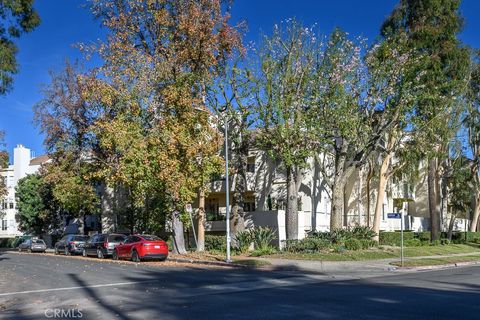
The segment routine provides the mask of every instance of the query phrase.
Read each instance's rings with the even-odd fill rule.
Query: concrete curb
[[[196,264],[203,265],[218,266],[236,268],[242,268],[255,269],[259,267],[245,265],[236,263],[230,263],[218,261],[198,260],[189,259],[175,258],[170,258],[170,257],[166,259],[171,262],[182,263]],[[54,249],[47,249],[44,253],[50,254],[54,254]],[[14,249],[9,249],[11,250],[3,250],[9,252],[17,253],[18,251]]]
[[[409,267],[403,267],[391,266],[395,268],[396,268],[397,271],[425,271],[432,270],[447,269],[459,267],[469,266],[476,265],[480,265],[480,261],[472,261],[470,262],[462,262],[446,264],[438,265],[427,266]]]
[[[187,263],[196,264],[207,265],[222,266],[226,267],[243,268],[251,268],[255,269],[257,267],[253,266],[249,266],[241,264],[216,261],[198,260],[187,259],[177,258],[167,258],[168,261],[182,263]]]

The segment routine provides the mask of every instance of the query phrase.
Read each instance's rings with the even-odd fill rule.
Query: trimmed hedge
[[[331,247],[331,242],[325,239],[318,238],[312,237],[308,237],[301,240],[286,240],[285,245],[285,250],[289,252],[297,253],[302,252],[308,253],[317,252]]]
[[[222,235],[205,235],[205,250],[210,251],[226,251],[226,247],[227,245],[226,241],[226,237]]]
[[[404,242],[405,246],[411,246],[426,245],[430,244],[431,235],[430,231],[419,232],[417,233],[410,231],[404,231]],[[380,232],[380,244],[385,245],[400,246],[401,242],[401,232],[396,231],[394,232]],[[466,237],[467,242],[471,242],[480,241],[480,232],[454,232],[452,235],[452,243],[464,243]],[[447,232],[442,232],[440,240],[435,243],[442,244],[447,244],[446,237],[447,239]],[[414,239],[419,241],[409,241]],[[417,242],[420,241],[420,244]]]
[[[400,246],[401,244],[401,232],[380,232],[379,237],[379,242],[381,245]],[[408,240],[413,240],[415,237],[415,233],[414,233],[410,231],[404,231],[404,243]]]

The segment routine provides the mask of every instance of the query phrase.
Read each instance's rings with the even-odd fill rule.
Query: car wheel
[[[83,257],[87,257],[88,256],[86,251],[87,250],[83,249],[82,254]]]
[[[71,254],[69,250],[68,247],[65,247],[65,252],[64,252],[66,256],[72,255]]]
[[[114,250],[112,254],[112,259],[114,260],[118,260],[118,254],[116,250]]]
[[[59,255],[58,247],[55,247],[54,252],[55,255]]]
[[[101,249],[97,249],[97,257],[100,259],[104,259],[104,255]]]
[[[139,262],[141,261],[137,251],[135,250],[133,250],[132,253],[132,261],[135,262]]]

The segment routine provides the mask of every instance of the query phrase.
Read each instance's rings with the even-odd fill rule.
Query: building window
[[[219,212],[219,203],[218,199],[214,198],[211,198],[206,200],[205,212],[207,221],[212,221],[221,220]]]
[[[253,201],[249,201],[251,202],[244,202],[244,206],[243,208],[244,212],[254,212],[255,210],[255,202]]]
[[[12,202],[10,202],[9,207],[10,209],[14,209],[14,203]]]
[[[250,173],[254,173],[255,171],[255,164],[254,162],[252,163],[247,163],[247,172]]]
[[[2,220],[2,231],[3,231],[7,230],[7,220]]]

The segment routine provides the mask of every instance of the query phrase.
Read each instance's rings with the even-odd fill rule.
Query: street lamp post
[[[228,148],[228,104],[224,112],[226,112],[225,119],[224,129],[225,133],[225,159],[226,181],[225,185],[226,193],[226,249],[226,262],[230,263],[231,261],[230,248],[231,244],[230,225],[230,211],[229,207],[230,203],[229,191],[229,171]]]

